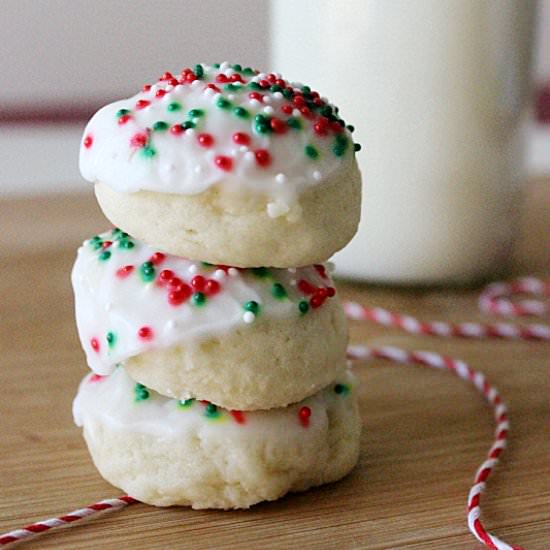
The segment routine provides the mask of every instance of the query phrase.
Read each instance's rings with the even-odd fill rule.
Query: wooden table
[[[465,525],[465,501],[475,470],[484,457],[493,434],[493,418],[475,390],[449,375],[415,367],[372,362],[355,369],[362,383],[360,391],[364,429],[360,464],[349,477],[338,483],[239,512],[194,511],[187,509],[157,509],[141,504],[87,523],[46,535],[33,544],[41,548],[108,548],[136,546],[140,548],[354,548],[479,549]],[[0,320],[0,420],[0,532],[65,512],[121,492],[102,481],[92,465],[80,434],[71,418],[71,402],[86,367],[75,330],[69,275],[77,244],[107,225],[90,195],[0,202]],[[483,501],[487,528],[503,538],[531,549],[550,548],[550,361],[548,344],[522,342],[445,340],[412,336],[370,325],[352,326],[352,341],[378,345],[394,345],[410,349],[434,349],[463,359],[486,373],[509,402],[512,424],[511,443]],[[422,318],[460,321],[481,319],[475,303],[479,290],[407,290],[340,284],[342,296],[370,304],[408,312]],[[517,272],[550,275],[550,182],[538,181],[530,186],[530,201],[514,263]]]

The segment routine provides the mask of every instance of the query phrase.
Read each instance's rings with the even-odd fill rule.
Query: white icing
[[[226,268],[227,274],[221,269],[175,256],[166,254],[163,261],[155,267],[154,280],[145,283],[141,276],[140,266],[151,258],[156,251],[144,243],[130,238],[135,247],[130,249],[121,247],[119,238],[122,233],[117,230],[100,235],[97,240],[86,241],[79,250],[72,274],[78,332],[90,367],[98,374],[109,374],[116,364],[153,348],[164,348],[183,342],[191,343],[199,339],[228,333],[238,327],[264,319],[292,319],[302,315],[297,304],[304,300],[309,301],[311,297],[292,285],[291,281],[304,279],[316,287],[332,287],[333,283],[328,277],[324,278],[314,266],[296,269],[266,269],[267,276],[260,277],[257,270]],[[193,277],[200,275],[219,282],[220,291],[208,297],[204,305],[198,306],[190,299],[179,305],[173,305],[168,302],[169,286],[159,284],[158,276],[162,270],[170,270],[185,283],[189,284]],[[274,283],[281,283],[287,291],[287,298],[275,298],[272,292]],[[245,311],[244,305],[253,300],[260,305],[259,313]],[[139,337],[139,330],[143,327],[151,328],[152,338]],[[133,266],[133,270],[125,277],[118,276],[117,271],[126,266]],[[101,251],[111,253],[108,259],[100,260]],[[105,248],[99,247],[102,241],[111,241],[112,245]],[[107,338],[109,332],[115,336],[110,347]],[[307,315],[315,315],[315,309],[310,308]]]
[[[229,430],[253,437],[254,433],[277,432],[283,436],[290,428],[305,434],[310,430],[315,430],[319,422],[325,422],[327,409],[337,403],[341,406],[346,406],[346,402],[355,380],[349,371],[342,372],[332,385],[300,402],[286,407],[270,409],[269,411],[249,411],[242,413],[239,423],[227,409],[217,407],[215,417],[206,415],[206,404],[194,400],[186,407],[182,407],[178,400],[162,396],[151,390],[147,390],[149,396],[145,399],[136,400],[136,383],[128,376],[123,367],[118,367],[110,376],[98,379],[89,373],[82,381],[73,404],[73,417],[77,426],[93,425],[96,418],[113,428],[132,433],[144,433],[161,437],[169,437],[181,435],[190,431],[198,432],[219,433]],[[299,422],[299,410],[305,406],[310,409],[309,425],[305,427]],[[337,384],[345,384],[346,392],[336,393],[334,389]]]
[[[296,203],[299,194],[310,186],[321,183],[336,170],[351,163],[354,155],[351,135],[346,128],[340,133],[349,140],[345,154],[337,157],[333,152],[336,135],[332,130],[326,135],[317,135],[312,126],[320,116],[316,112],[311,120],[295,108],[291,114],[302,123],[302,130],[288,128],[284,134],[255,132],[255,116],[259,113],[274,115],[286,124],[289,115],[281,111],[282,104],[291,105],[280,91],[257,90],[263,97],[262,102],[249,97],[251,90],[248,85],[240,86],[229,94],[222,83],[216,83],[216,77],[220,72],[230,76],[236,72],[231,69],[223,70],[203,65],[205,73],[204,78],[188,84],[172,86],[163,81],[152,86],[150,90],[105,106],[94,115],[86,127],[80,150],[80,169],[84,178],[92,182],[101,182],[120,192],[130,193],[142,190],[189,195],[200,193],[217,184],[237,189],[242,187],[269,196],[273,202],[279,201],[288,204]],[[188,113],[192,109],[202,109],[205,115],[191,119],[197,124],[196,129],[189,129],[178,135],[172,134],[170,130],[156,131],[152,128],[157,121],[164,121],[170,126],[189,120]],[[156,152],[152,157],[145,157],[140,147],[130,145],[132,138],[139,133],[149,135],[147,144]],[[219,154],[233,159],[232,171],[224,171],[217,166],[214,160]],[[258,166],[254,151],[268,150],[272,162],[267,166]],[[247,133],[251,140],[249,147],[243,148],[232,140],[235,132]],[[198,139],[199,133],[209,133],[214,139],[213,146],[206,148],[200,145]],[[320,154],[316,159],[309,158],[304,151],[305,145],[313,145]],[[129,109],[129,120],[124,124],[119,124],[117,114],[120,109]],[[240,118],[232,112],[235,107],[244,107],[250,114],[249,118]],[[232,102],[230,109],[219,108],[216,104],[222,96]],[[265,75],[260,74],[255,76],[243,76],[244,80],[259,82]],[[151,101],[149,106],[137,110],[136,105],[139,100]],[[206,86],[212,82],[222,90],[221,94]],[[174,103],[181,105],[181,109],[169,111],[168,106]],[[168,92],[160,99],[154,94],[163,90]],[[85,146],[85,138],[92,139],[90,147]],[[285,178],[275,177],[284,172]]]

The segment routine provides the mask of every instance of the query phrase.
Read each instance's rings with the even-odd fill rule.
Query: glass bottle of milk
[[[534,1],[523,0],[271,0],[272,67],[291,80],[299,80],[317,89],[340,107],[343,117],[357,128],[353,138],[364,146],[358,157],[363,176],[362,221],[357,236],[347,248],[335,256],[337,275],[372,281],[405,284],[467,284],[496,275],[504,267],[512,245],[521,199],[524,108],[529,94],[529,72]]]

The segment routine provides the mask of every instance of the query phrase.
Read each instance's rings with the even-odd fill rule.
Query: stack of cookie
[[[94,462],[104,478],[139,500],[156,505],[190,505],[196,508],[240,508],[341,478],[356,464],[359,448],[360,422],[352,379],[346,367],[347,324],[325,261],[352,238],[359,220],[360,178],[354,153],[358,148],[337,109],[308,87],[237,65],[222,64],[199,65],[175,75],[168,73],[133,97],[103,107],[89,122],[81,144],[80,165],[83,176],[95,184],[96,195],[105,214],[116,228],[87,240],[80,249],[72,274],[79,334],[92,373],[84,378],[74,403],[75,420],[82,429]]]

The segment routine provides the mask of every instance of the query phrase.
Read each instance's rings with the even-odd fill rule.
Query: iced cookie
[[[108,378],[90,374],[82,382],[73,407],[75,421],[83,430],[93,461],[103,477],[138,500],[158,506],[189,505],[195,508],[247,508],[260,501],[277,499],[289,491],[302,491],[314,486],[340,479],[354,467],[358,459],[361,424],[351,376],[343,371],[330,386],[297,404],[267,411],[246,412],[222,409],[209,403],[192,400],[180,401],[164,397],[133,381],[120,366]]]
[[[180,399],[198,397],[225,407],[245,410],[281,407],[313,394],[331,382],[342,363],[347,342],[347,323],[330,276],[323,265],[285,269],[266,268],[242,269],[211,265],[161,253],[117,229],[87,240],[79,250],[72,275],[78,331],[90,367],[98,374],[109,374],[117,363],[123,362],[132,377],[162,394]]]
[[[291,267],[322,263],[349,242],[356,230],[360,214],[361,180],[355,157],[359,145],[353,143],[351,126],[346,126],[336,107],[306,86],[284,80],[278,74],[264,74],[248,68],[225,63],[212,66],[200,64],[177,75],[165,73],[155,85],[147,85],[137,95],[108,105],[97,112],[87,125],[81,144],[80,166],[83,177],[96,184],[96,196],[105,214],[116,226],[166,252],[212,263],[248,267],[262,266]]]

